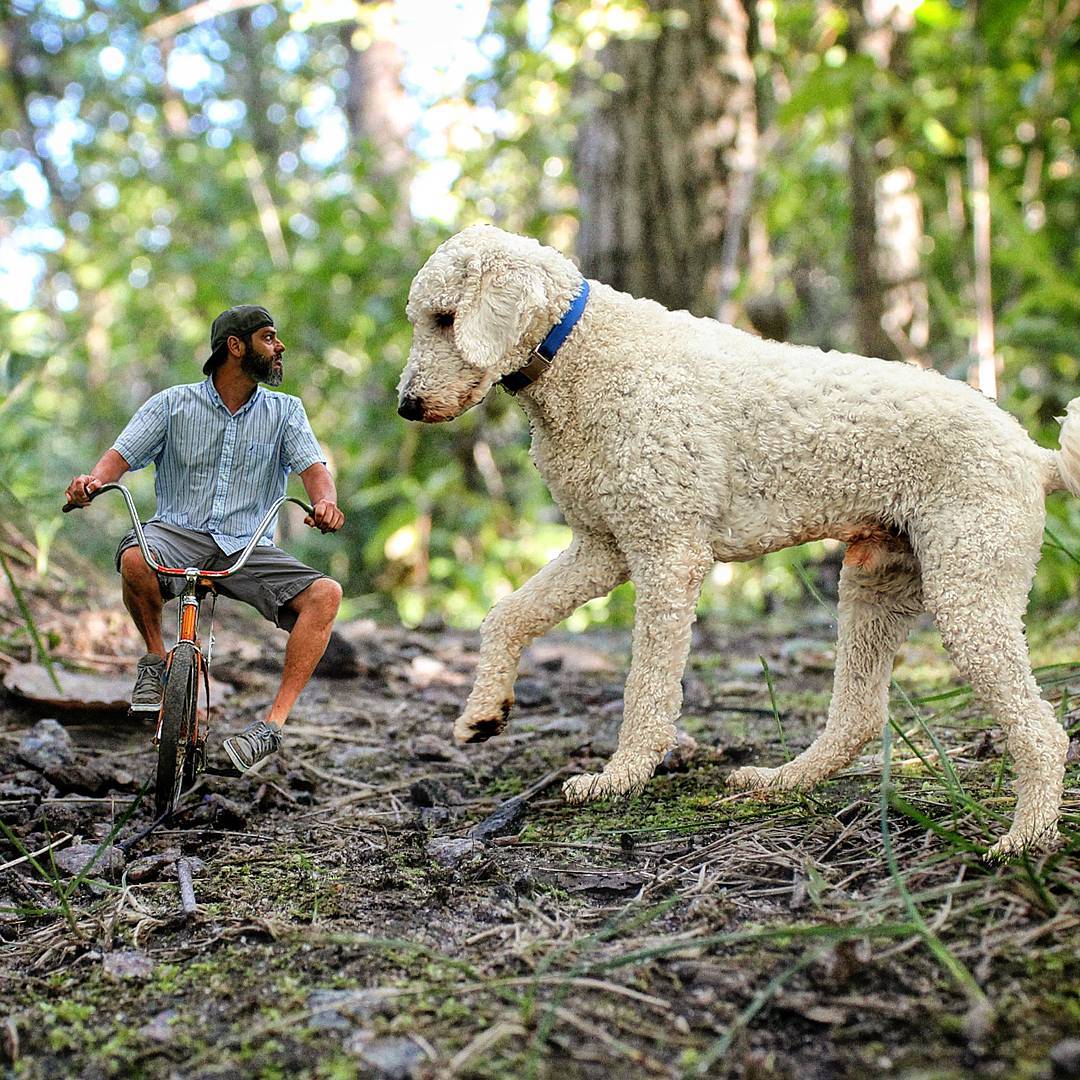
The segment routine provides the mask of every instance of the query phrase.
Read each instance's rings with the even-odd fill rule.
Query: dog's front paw
[[[639,766],[610,763],[601,773],[588,773],[574,776],[565,781],[562,789],[564,797],[569,804],[576,805],[608,798],[638,794],[644,789],[654,770],[653,764],[643,764]]]
[[[482,742],[501,733],[505,728],[515,699],[511,696],[502,701],[494,711],[469,706],[455,723],[453,733],[455,740],[462,744]]]
[[[581,805],[588,802],[608,797],[611,793],[608,789],[608,784],[602,774],[587,773],[574,776],[566,780],[561,788],[566,801],[572,805]]]
[[[1036,854],[1054,851],[1061,843],[1061,838],[1056,826],[1042,830],[1035,838],[1024,830],[1010,831],[998,839],[983,855],[983,860],[990,864],[1003,864],[1025,853]]]

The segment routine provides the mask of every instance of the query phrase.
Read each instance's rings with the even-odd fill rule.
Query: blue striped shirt
[[[134,471],[155,462],[156,520],[210,534],[222,551],[230,555],[242,549],[273,502],[285,493],[287,477],[325,459],[299,398],[259,387],[235,414],[229,412],[209,376],[204,382],[174,386],[154,395],[137,411],[112,446]],[[259,542],[260,546],[273,543],[272,524]]]

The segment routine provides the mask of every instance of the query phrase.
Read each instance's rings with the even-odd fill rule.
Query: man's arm
[[[337,531],[344,523],[344,515],[337,505],[336,487],[330,472],[322,462],[316,462],[298,474],[313,506],[313,514],[304,518],[305,524],[318,528],[324,533]]]
[[[167,432],[167,405],[170,391],[163,391],[149,398],[138,410],[115,441],[89,473],[73,478],[66,491],[68,501],[78,506],[86,506],[93,492],[105,484],[118,481],[129,469],[141,469],[161,451]]]
[[[129,465],[123,456],[113,449],[108,449],[89,473],[75,477],[69,485],[65,493],[68,502],[80,506],[87,505],[93,492],[105,484],[118,481],[129,470]]]

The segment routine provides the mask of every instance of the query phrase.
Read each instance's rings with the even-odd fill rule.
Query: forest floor
[[[1041,684],[1074,735],[1066,784],[1068,848],[998,868],[984,865],[979,854],[1006,826],[1013,802],[1001,733],[972,702],[929,631],[906,644],[895,672],[889,783],[877,742],[846,773],[810,793],[762,799],[724,791],[724,774],[742,762],[777,764],[809,743],[827,711],[835,626],[823,608],[736,630],[699,622],[686,679],[682,727],[698,744],[677,751],[640,797],[574,809],[558,790],[567,774],[599,766],[615,743],[629,644],[623,633],[550,634],[525,655],[509,732],[479,747],[456,748],[449,731],[470,685],[476,635],[348,623],[290,719],[283,751],[252,778],[203,777],[170,822],[139,838],[152,819],[152,798],[137,796],[154,765],[148,727],[110,715],[45,713],[10,695],[0,702],[0,867],[51,845],[51,850],[0,870],[0,1077],[684,1077],[1059,1077],[1080,1075],[1080,801],[1074,693],[1080,682],[1076,622],[1030,630]],[[52,597],[28,587],[27,598],[55,652],[98,672],[127,672],[139,651],[114,594],[101,593],[89,621],[77,618],[92,599],[75,589]],[[219,633],[214,673],[235,689],[215,715],[211,744],[257,715],[274,692],[285,635],[230,610]],[[177,877],[191,869],[195,909],[185,913]],[[20,651],[12,608],[2,649]]]

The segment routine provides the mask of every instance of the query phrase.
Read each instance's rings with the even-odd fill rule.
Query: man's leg
[[[156,574],[146,563],[138,547],[131,547],[122,552],[120,561],[123,601],[146,645],[147,653],[163,656],[165,650],[161,627],[161,619],[164,603]]]
[[[146,653],[138,662],[135,682],[131,696],[129,714],[136,717],[151,717],[157,714],[161,706],[165,665],[164,658],[165,649],[161,628],[161,619],[164,603],[156,573],[149,568],[138,548],[127,548],[120,556],[123,601],[135,625],[146,645]]]
[[[277,548],[257,548],[249,564],[249,572],[226,580],[222,587],[223,592],[256,607],[264,616],[289,631],[282,676],[278,692],[265,718],[253,722],[224,740],[223,749],[237,770],[244,773],[280,748],[282,727],[298,697],[325,651],[342,596],[341,586],[331,579],[315,576],[315,572]],[[277,597],[286,596],[305,579],[310,581],[306,588],[282,602]]]
[[[267,723],[279,728],[284,724],[294,704],[325,651],[342,597],[342,587],[332,579],[320,578],[286,604],[297,616],[286,646],[283,675],[277,695],[266,718]]]

